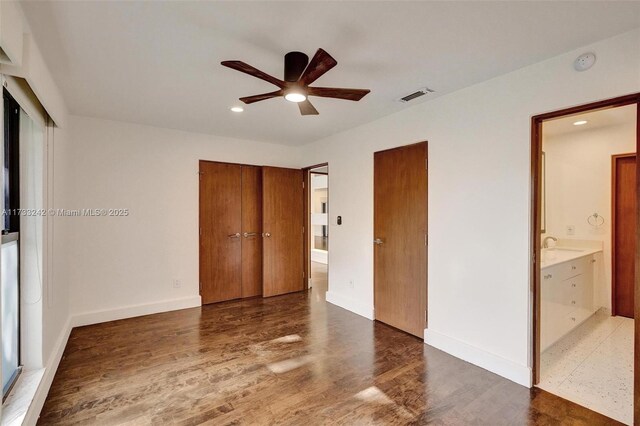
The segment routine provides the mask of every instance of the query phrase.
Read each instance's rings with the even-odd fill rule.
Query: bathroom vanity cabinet
[[[541,269],[541,307],[542,311],[541,320],[541,350],[543,351],[574,329],[591,316],[596,310],[594,300],[594,266],[596,259],[593,251],[581,251],[577,250],[573,253],[563,253],[559,262],[550,262]]]

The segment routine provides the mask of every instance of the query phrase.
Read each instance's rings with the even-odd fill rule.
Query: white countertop
[[[602,248],[580,247],[569,247],[564,246],[560,247],[555,247],[546,249],[542,249],[541,262],[541,270],[558,264],[577,259],[582,257],[589,256],[602,251]]]

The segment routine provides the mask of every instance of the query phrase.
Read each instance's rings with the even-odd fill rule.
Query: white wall
[[[604,269],[596,275],[595,302],[597,307],[611,308],[611,155],[636,152],[636,120],[627,124],[590,130],[577,128],[574,132],[543,138],[543,144],[546,160],[547,235],[565,239],[597,240],[603,242],[603,251]],[[595,212],[602,216],[605,221],[604,225],[598,228],[588,225],[587,218]],[[572,224],[575,228],[575,235],[568,235],[566,228]]]
[[[138,314],[199,305],[198,266],[198,163],[199,159],[250,164],[299,167],[295,148],[88,118],[71,116],[70,121],[72,132],[67,169],[57,171],[69,183],[65,207],[71,209],[94,208],[127,208],[131,213],[126,217],[68,217],[70,239],[66,251],[70,261],[68,275],[72,312],[76,315],[75,324],[85,324]],[[174,288],[173,279],[181,280],[181,288]]]
[[[401,112],[305,146],[300,155],[305,165],[329,162],[331,195],[331,243],[328,300],[367,317],[373,317],[373,152],[425,140],[429,140],[429,230],[428,305],[429,327],[425,334],[427,342],[525,385],[530,385],[530,341],[531,299],[529,277],[530,241],[530,120],[532,115],[602,99],[640,91],[640,31],[636,30],[586,47],[407,109]],[[599,61],[590,71],[579,73],[572,69],[573,59],[585,51],[595,51]],[[343,216],[343,225],[335,226],[336,215]]]

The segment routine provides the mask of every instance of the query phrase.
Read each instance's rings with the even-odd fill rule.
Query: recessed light
[[[586,120],[581,120],[574,122],[573,125],[576,126],[580,126],[588,123],[588,121]]]
[[[239,106],[235,106],[230,108],[231,111],[239,113],[239,112],[243,112],[245,110],[241,107]]]

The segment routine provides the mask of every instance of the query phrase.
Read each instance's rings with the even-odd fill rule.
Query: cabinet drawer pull
[[[575,288],[576,286],[576,284],[574,283],[572,283],[572,287]]]
[[[574,301],[571,302],[574,306],[576,303],[575,299]]]
[[[577,269],[575,265],[574,267],[572,264],[572,270],[576,270]]]
[[[592,259],[591,262],[591,263],[595,263],[596,261],[596,259]]]
[[[576,321],[576,318],[575,317],[571,317],[571,318],[572,321]]]

